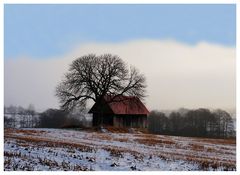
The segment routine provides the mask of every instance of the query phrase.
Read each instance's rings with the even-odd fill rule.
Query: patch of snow
[[[111,133],[102,128],[103,132],[90,132],[65,129],[22,129],[27,132],[13,132],[5,134],[4,145],[4,169],[7,170],[91,170],[105,170],[109,171],[116,170],[126,171],[170,170],[178,171],[183,170],[201,170],[201,166],[200,162],[203,160],[208,161],[219,161],[219,166],[215,169],[211,167],[207,167],[208,170],[221,170],[225,168],[222,163],[231,162],[236,164],[236,145],[232,144],[226,144],[206,142],[202,142],[201,139],[184,137],[168,136],[154,135],[138,133]],[[32,138],[42,140],[41,142],[32,142],[24,140],[24,138]]]

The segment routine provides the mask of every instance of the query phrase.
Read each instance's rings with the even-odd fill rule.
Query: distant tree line
[[[76,110],[70,111],[72,112],[56,109],[48,109],[45,111],[41,113],[37,113],[35,110],[33,105],[29,105],[29,107],[28,108],[24,108],[20,106],[12,106],[12,105],[8,107],[4,107],[4,128],[57,128],[80,127],[89,126],[89,122],[86,120],[85,115],[82,111],[78,110]]]
[[[166,134],[180,136],[208,137],[219,138],[235,137],[234,123],[232,118],[229,113],[223,110],[216,110],[211,112],[209,109],[200,108],[195,110],[180,110],[175,112],[171,112],[168,117],[164,113],[157,111],[151,111],[148,120],[148,128],[150,133]]]
[[[39,122],[39,126],[37,127],[44,128],[71,128],[82,127],[86,127],[90,125],[90,123],[91,122],[87,121],[85,114],[81,111],[67,111],[56,109],[49,109],[40,114]]]
[[[35,110],[33,105],[29,105],[29,107],[28,108],[24,108],[20,106],[12,106],[12,105],[8,107],[4,107],[4,127],[7,128],[30,128],[35,127],[37,126],[39,121],[38,119],[38,115]]]
[[[235,137],[236,133],[234,127],[234,122],[230,114],[223,110],[219,110],[211,111],[209,109],[199,108],[201,109],[191,110],[183,109],[176,111],[172,112],[168,115],[162,112],[156,111],[151,111],[148,120],[148,129],[150,133],[163,134],[182,136],[210,137],[216,138],[220,138]],[[20,106],[17,107],[15,106],[4,107],[4,128],[64,128],[83,127],[87,127],[91,126],[91,120],[86,120],[86,111],[75,110],[71,111],[72,112],[56,109],[49,109],[41,113],[36,112],[33,105],[29,105],[28,109]]]

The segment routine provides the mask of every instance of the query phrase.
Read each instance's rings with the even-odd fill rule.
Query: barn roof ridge
[[[120,98],[120,101],[112,101],[111,103],[111,96],[109,95],[105,95],[103,99],[113,112],[115,114],[123,114],[128,115],[126,114],[136,115],[134,114],[141,115],[145,115],[149,114],[149,112],[145,105],[144,105],[138,97],[134,96],[124,96],[122,95],[115,98]],[[97,105],[96,102],[92,108],[89,112],[92,113],[94,113],[93,107],[96,105]],[[112,99],[114,97],[113,95]],[[122,98],[124,99],[121,99]]]

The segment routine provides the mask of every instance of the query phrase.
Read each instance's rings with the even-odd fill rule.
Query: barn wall
[[[147,128],[148,126],[148,121],[147,123],[148,119],[147,121],[147,116],[144,116],[143,119],[143,128]]]
[[[113,126],[113,117],[112,115],[102,114],[98,114],[94,113],[93,116],[93,120],[92,122],[93,126]]]
[[[113,126],[118,127],[123,127],[122,122],[122,118],[120,117],[114,116],[113,121]]]
[[[146,128],[147,126],[147,116],[145,115],[115,115],[113,119],[113,126],[118,127],[124,127],[141,128]]]
[[[118,115],[106,114],[102,114],[102,115],[94,113],[93,116],[93,120],[92,122],[93,126],[111,126],[120,127],[137,128],[147,128],[147,116],[145,115]]]

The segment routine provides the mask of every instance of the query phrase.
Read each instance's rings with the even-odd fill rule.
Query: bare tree
[[[33,120],[35,113],[35,109],[33,104],[30,104],[27,110],[26,109],[27,115],[27,127],[31,127],[32,129],[33,125],[33,121],[35,120]]]
[[[68,112],[62,110],[54,109],[47,109],[47,110],[40,114],[39,125],[39,127],[44,128],[59,128],[63,126],[66,122],[67,117],[68,113]]]
[[[181,117],[182,117],[180,113],[178,112],[171,112],[169,116],[169,124],[170,124],[169,128],[170,132],[176,134],[174,133],[179,133],[182,126],[182,121]]]
[[[27,127],[27,110],[20,106],[19,105],[18,110],[20,117],[20,127],[23,128]]]
[[[215,111],[214,110],[214,114],[216,122],[216,131],[218,136],[222,137],[226,137],[230,134],[228,133],[232,133],[234,129],[233,124],[233,120],[230,115],[230,114],[225,111],[219,109]]]
[[[151,111],[148,118],[148,130],[153,133],[166,134],[168,131],[169,130],[168,125],[168,119],[165,115],[164,113],[157,111],[153,110],[155,111]]]
[[[11,116],[10,123],[11,123],[11,127],[15,128],[16,127],[17,115],[17,108],[15,106],[11,105],[8,109],[8,111]]]
[[[13,123],[12,118],[10,118],[5,115],[4,116],[4,128],[11,128],[12,126],[12,121]]]
[[[77,105],[80,106],[85,106],[87,101],[87,100],[91,99],[95,102],[100,101],[107,95],[112,96],[111,101],[119,100],[122,95],[127,95],[136,96],[142,99],[145,95],[146,84],[144,75],[140,74],[136,68],[132,67],[128,67],[121,58],[115,55],[107,54],[97,56],[93,54],[88,54],[90,55],[83,56],[73,61],[69,69],[62,82],[58,85],[56,89],[56,93],[57,97],[59,97],[62,108],[67,109],[71,109]]]
[[[208,109],[202,108],[192,110],[184,110],[184,112],[174,112],[174,111],[170,113],[169,117],[166,117],[163,113],[156,111],[151,111],[148,120],[148,128],[151,133],[167,134],[185,136],[199,137],[203,137],[224,138],[235,137],[236,133],[234,127],[234,122],[230,114],[223,110],[218,109],[212,112]]]

